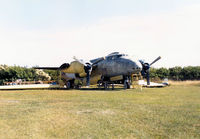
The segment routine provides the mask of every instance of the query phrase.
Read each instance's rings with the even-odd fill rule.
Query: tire
[[[130,83],[127,82],[127,89],[130,89]]]
[[[71,87],[71,83],[68,81],[66,84],[67,89],[70,89]]]

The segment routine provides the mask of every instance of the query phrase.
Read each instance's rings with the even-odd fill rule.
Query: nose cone
[[[133,74],[139,74],[137,73],[141,72],[142,68],[141,64],[135,61],[131,61],[130,63],[132,64],[128,64],[130,65],[126,68],[130,70],[129,71]]]
[[[135,73],[139,73],[142,69],[142,66],[137,57],[133,56],[135,57],[132,56],[128,58],[133,62],[131,63],[135,63],[131,65],[134,67],[132,67]]]
[[[127,57],[122,61],[124,62],[124,66],[123,67],[125,68],[125,72],[126,71],[130,74],[136,74],[140,73],[142,69],[142,65],[141,64],[137,59],[131,57]]]
[[[142,69],[142,66],[140,62],[138,61],[136,61],[137,70],[138,68],[141,72]]]
[[[133,64],[132,65],[132,69],[134,74],[139,74],[137,73],[141,72],[142,68],[142,66],[140,62],[135,58],[131,58],[131,60]]]
[[[142,68],[142,66],[139,62],[135,62],[133,69],[134,74],[135,73],[137,73],[141,72]]]

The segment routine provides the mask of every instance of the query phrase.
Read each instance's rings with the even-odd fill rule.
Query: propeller
[[[75,58],[73,59],[79,62],[84,65],[84,69],[86,74],[86,86],[90,86],[90,76],[93,68],[97,66],[98,63],[106,59],[103,57],[100,58],[93,62],[94,63],[89,62],[85,62],[82,60],[78,59],[74,56],[73,58]]]
[[[141,72],[142,76],[146,76],[147,81],[147,85],[150,85],[150,76],[149,75],[151,66],[159,60],[162,58],[160,56],[154,60],[151,64],[147,63],[146,64],[143,60],[139,60],[139,61],[142,65],[142,71]]]

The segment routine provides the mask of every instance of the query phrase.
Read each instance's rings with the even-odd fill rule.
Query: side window
[[[121,57],[123,55],[115,55],[107,57],[107,60],[113,60]]]
[[[112,56],[108,57],[107,56],[107,60],[112,60]]]

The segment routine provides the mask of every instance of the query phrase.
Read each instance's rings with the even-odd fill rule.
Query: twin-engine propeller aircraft
[[[158,61],[161,57],[156,58],[151,64],[145,62],[141,60],[137,61],[132,60],[128,55],[119,53],[120,52],[115,52],[110,54],[105,57],[102,57],[91,60],[89,62],[85,62],[74,57],[74,61],[69,64],[70,63],[65,63],[63,64],[59,67],[35,67],[35,69],[57,70],[61,71],[61,77],[63,81],[64,81],[67,88],[77,88],[80,86],[88,86],[96,84],[100,87],[103,86],[106,90],[110,84],[111,86],[112,84],[112,89],[114,89],[114,83],[119,82],[123,83],[125,89],[129,89],[131,84],[131,75],[134,74],[140,74],[140,73],[147,78],[147,82],[148,86],[150,84],[149,77],[149,70],[151,65]]]

